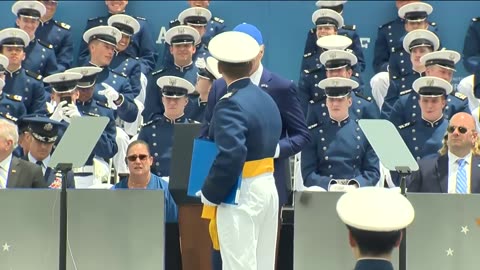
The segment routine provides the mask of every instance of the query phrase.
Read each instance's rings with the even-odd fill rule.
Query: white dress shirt
[[[251,80],[254,85],[259,86],[260,81],[263,73],[263,66],[260,62],[260,64],[258,68],[250,77]]]
[[[466,171],[467,181],[467,193],[470,193],[471,187],[471,164],[472,154],[471,152],[464,157],[458,157],[449,151],[448,152],[448,193],[456,193],[457,174],[459,166],[458,161],[460,159],[465,159],[465,165],[464,167]]]
[[[8,180],[8,175],[10,168],[12,158],[12,154],[8,155],[3,161],[0,162],[0,188],[4,189],[5,188],[6,188]]]
[[[45,175],[45,173],[49,163],[49,161],[51,157],[49,154],[43,161],[42,159],[42,167],[41,165],[43,175]],[[28,160],[31,162],[36,164],[37,162],[37,160],[30,154],[32,153],[28,153]]]

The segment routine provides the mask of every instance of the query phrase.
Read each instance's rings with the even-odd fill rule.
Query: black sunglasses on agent
[[[133,162],[134,162],[138,159],[137,158],[141,160],[139,161],[145,161],[149,156],[150,155],[141,154],[139,155],[131,155],[126,157],[127,160]]]
[[[448,133],[452,133],[458,128],[459,133],[464,134],[468,131],[468,129],[462,126],[457,126],[459,127],[453,126],[448,126],[447,131]]]

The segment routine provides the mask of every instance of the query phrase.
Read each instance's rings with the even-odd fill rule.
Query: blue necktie
[[[459,165],[457,173],[456,181],[456,193],[463,194],[467,193],[467,178],[466,171],[465,167],[466,163],[464,159],[459,159],[458,162]]]

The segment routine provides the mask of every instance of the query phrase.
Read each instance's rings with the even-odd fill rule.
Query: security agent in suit
[[[192,60],[195,64],[198,61],[204,61],[209,55],[207,48],[206,43],[204,43],[202,37],[206,34],[208,22],[211,21],[212,14],[208,9],[200,7],[193,7],[186,9],[179,14],[177,20],[170,23],[170,28],[180,25],[185,25],[190,26],[198,31],[200,35],[200,42],[195,44],[195,52],[193,55]],[[161,62],[161,64],[164,68],[174,66],[174,60],[172,55],[170,52],[170,44],[166,42],[164,46],[163,59]]]
[[[47,186],[43,179],[42,169],[37,165],[13,156],[12,153],[18,141],[18,133],[16,125],[9,120],[4,119],[0,119],[0,141],[2,146],[0,148],[0,189],[11,188],[46,188]]]
[[[187,106],[185,114],[191,119],[198,122],[203,122],[205,119],[205,112],[207,107],[208,101],[209,93],[212,87],[214,81],[222,77],[217,68],[218,62],[215,58],[210,56],[204,61],[204,66],[199,66],[198,68],[197,81],[195,85],[195,93],[189,97],[190,100]]]
[[[449,82],[439,78],[430,76],[426,76],[416,80],[413,85],[413,89],[419,94],[418,105],[421,110],[421,114],[397,127],[402,138],[413,156],[417,160],[429,156],[435,155],[442,145],[442,140],[447,130],[448,122],[443,112],[447,102],[447,95],[452,92],[452,87]]]
[[[480,17],[473,18],[469,26],[464,40],[463,51],[464,60],[463,63],[466,70],[470,73],[474,73],[480,69]]]
[[[19,118],[26,114],[26,110],[25,106],[22,101],[22,97],[17,95],[13,95],[4,93],[3,90],[5,83],[4,79],[5,77],[5,71],[8,66],[9,61],[7,57],[3,55],[0,55],[0,112],[9,114],[16,118]]]
[[[340,30],[344,23],[343,17],[338,13],[330,9],[324,9],[326,8],[315,11],[312,15],[312,21],[316,26],[316,42],[320,38],[332,35],[338,35],[345,36],[345,40],[351,40],[343,49],[349,48],[347,49],[357,56],[358,63],[354,68],[354,74],[353,72],[354,79],[358,81],[360,85],[363,85],[363,81],[361,78],[361,73],[365,66],[363,59],[363,53],[361,50],[355,52],[354,48],[353,39],[345,35],[341,35]],[[304,75],[314,72],[318,69],[323,70],[324,67],[319,63],[319,56],[327,49],[322,47],[317,43],[317,48],[312,52],[305,54],[301,62],[300,77],[300,82]],[[320,80],[326,77],[321,77]]]
[[[384,101],[381,107],[382,118],[388,119],[394,106],[400,95],[408,94],[414,81],[424,75],[426,69],[425,64],[420,61],[421,57],[431,52],[437,51],[440,45],[440,42],[438,38],[434,33],[427,30],[415,30],[408,33],[403,40],[404,51],[410,56],[410,59],[403,61],[408,61],[410,64],[410,68],[408,71],[404,71],[404,76],[398,77],[395,75],[390,76],[390,80],[387,92],[383,95]]]
[[[355,117],[349,117],[349,108],[353,103],[351,90],[359,86],[356,82],[350,79],[333,77],[321,81],[318,86],[325,90],[326,97],[326,105],[328,109],[328,116],[316,122],[308,122],[312,138],[312,142],[302,150],[301,163],[302,173],[305,187],[318,186],[326,190],[332,190],[334,185],[352,185],[359,187],[375,185],[379,178],[379,160],[360,128]]]
[[[275,251],[278,223],[278,197],[273,174],[273,160],[281,134],[282,123],[280,114],[276,104],[270,96],[252,83],[249,77],[253,66],[253,60],[260,54],[260,47],[255,39],[249,35],[238,31],[232,31],[219,34],[210,41],[209,48],[212,56],[219,60],[218,68],[227,85],[227,94],[216,104],[209,130],[208,137],[213,140],[218,147],[219,151],[199,194],[204,205],[204,217],[211,219],[211,237],[215,240],[218,232],[218,242],[214,240],[214,247],[220,248],[224,269],[258,269],[273,270],[275,263]],[[231,191],[239,176],[243,177],[237,205],[226,205],[222,203]]]
[[[49,118],[53,120],[61,122],[68,126],[72,118],[79,117],[98,117],[102,116],[106,117],[110,120],[95,146],[84,167],[74,169],[75,177],[75,183],[77,188],[84,188],[101,182],[110,178],[110,168],[108,165],[108,159],[112,158],[116,153],[118,149],[115,139],[116,134],[115,123],[112,110],[105,104],[93,99],[95,79],[92,75],[94,71],[86,70],[89,72],[84,72],[86,78],[80,73],[68,72],[58,73],[45,78],[44,82],[50,84],[52,88],[51,105],[52,111]],[[64,130],[60,129],[60,136],[63,135]]]
[[[12,7],[12,12],[17,16],[16,25],[28,34],[30,41],[25,47],[25,52],[26,56],[23,65],[26,69],[30,70],[43,76],[47,76],[56,73],[58,69],[55,53],[53,49],[53,45],[43,40],[36,38],[35,33],[40,23],[40,18],[46,14],[46,8],[40,1],[16,1]]]
[[[55,121],[43,116],[32,116],[21,119],[28,124],[28,131],[31,136],[27,137],[30,141],[28,154],[24,158],[24,159],[41,166],[45,183],[51,188],[61,188],[62,182],[62,177],[61,173],[57,173],[53,168],[49,167],[49,163],[54,146],[57,141],[59,129],[62,123]],[[70,171],[67,176],[67,188],[75,188],[75,185],[73,172]]]
[[[353,70],[352,67],[356,65],[357,61],[356,57],[351,52],[335,49],[330,49],[337,45],[337,41],[336,36],[330,36],[319,39],[319,43],[324,43],[321,45],[329,49],[320,56],[320,61],[325,68],[327,78],[336,77],[341,77],[351,79]],[[314,78],[316,73],[317,72],[310,74],[314,76],[313,79],[309,79],[308,89],[310,93],[311,100],[309,106],[307,117],[307,123],[322,121],[326,118],[328,118],[328,113],[326,105],[326,99],[325,90],[320,87],[317,79]],[[378,119],[380,116],[380,111],[373,101],[371,97],[367,97],[362,94],[362,87],[358,85],[351,94],[352,101],[352,105],[349,109],[350,115],[356,119]],[[301,89],[302,93],[305,93],[305,85],[299,88]]]
[[[451,83],[455,71],[455,66],[460,59],[460,55],[458,52],[450,50],[441,50],[424,55],[420,59],[421,64],[425,66],[425,75],[441,78]],[[391,113],[389,119],[394,125],[399,125],[406,122],[420,114],[420,109],[418,106],[418,94],[414,91],[410,90],[402,91],[398,101],[394,105]],[[447,97],[447,104],[444,110],[444,115],[448,120],[455,114],[459,112],[465,112],[470,114],[470,111],[468,103],[468,98],[460,92],[453,90]]]
[[[475,129],[475,120],[471,115],[461,112],[454,115],[450,120],[442,149],[439,151],[439,155],[433,158],[419,160],[419,170],[413,173],[407,180],[407,192],[414,192],[451,193],[480,193],[480,158],[478,148],[478,135]],[[463,184],[459,183],[460,159],[465,162],[464,169],[466,173]]]
[[[391,50],[388,60],[386,70],[379,72],[369,81],[372,88],[372,94],[377,101],[379,108],[381,108],[389,87],[392,81],[396,82],[400,86],[402,90],[405,90],[405,81],[407,81],[407,85],[411,84],[414,80],[408,80],[409,75],[415,77],[415,71],[412,75],[412,63],[409,59],[410,50],[406,49],[409,46],[405,46],[405,40],[406,36],[402,35],[399,39],[394,41],[395,43]],[[413,31],[418,30],[427,30],[436,35],[438,34],[429,25],[427,21],[427,16],[434,10],[429,4],[418,2],[403,5],[398,11],[399,17],[404,19],[405,34],[408,34]],[[418,72],[418,68],[414,66],[414,70]],[[420,57],[416,56],[417,60]]]
[[[337,201],[336,209],[338,216],[346,226],[348,230],[348,238],[349,244],[357,261],[354,270],[393,270],[394,268],[391,261],[393,249],[399,246],[403,235],[401,231],[412,223],[415,215],[413,206],[406,197],[393,190],[376,187],[366,187],[347,192]]]
[[[0,31],[0,46],[1,53],[7,57],[9,61],[5,71],[5,85],[3,92],[19,99],[21,97],[26,109],[27,114],[46,114],[46,109],[47,94],[42,81],[42,76],[36,73],[22,67],[22,62],[25,58],[25,44],[29,44],[30,40],[27,33],[21,29],[13,28],[8,28]]]
[[[161,77],[166,76],[173,76],[182,78],[188,81],[192,84],[196,84],[198,69],[193,61],[193,56],[196,50],[195,45],[200,42],[200,35],[197,30],[192,27],[180,25],[172,28],[168,30],[165,36],[165,42],[171,45],[170,52],[173,56],[174,60],[174,66],[162,68],[152,73],[147,76],[148,82],[146,90],[145,104],[145,108],[142,114],[144,122],[148,122],[156,114],[163,115],[164,108],[160,101],[161,97],[156,81]]]
[[[337,34],[350,38],[353,42],[350,48],[355,55],[357,56],[359,64],[358,69],[359,73],[364,72],[366,64],[364,58],[362,47],[360,42],[360,38],[356,31],[356,25],[344,25],[338,29]],[[309,55],[313,55],[318,49],[316,42],[318,38],[317,27],[308,30],[304,51],[304,57],[309,57]],[[322,1],[316,1],[316,6],[320,9],[330,9],[342,15],[343,14],[344,4],[348,1]]]
[[[162,102],[166,112],[160,115],[154,115],[152,119],[143,125],[137,139],[147,142],[149,146],[151,154],[154,158],[154,163],[151,170],[157,175],[161,177],[168,177],[170,174],[170,164],[173,142],[173,132],[175,124],[189,123],[193,123],[194,121],[186,117],[184,111],[189,101],[188,94],[193,93],[194,87],[191,83],[180,77],[168,76],[162,76],[157,81],[158,91],[162,93]]]
[[[41,40],[52,44],[56,58],[58,71],[61,72],[72,67],[73,61],[73,51],[74,53],[73,38],[70,29],[71,25],[53,19],[57,9],[58,1],[54,0],[41,0],[46,9],[46,13],[40,18],[40,24],[37,29],[35,35],[37,37]]]
[[[133,57],[139,57],[141,64],[141,72],[146,75],[154,70],[158,55],[155,42],[152,36],[152,32],[146,19],[141,17],[135,16],[140,24],[140,29],[137,34],[133,35],[131,43],[127,49],[127,53]],[[117,1],[111,0],[107,0],[105,1],[109,14],[106,16],[97,17],[88,19],[84,32],[94,27],[106,25],[110,16],[117,14],[125,14],[125,9],[128,3],[128,0]],[[78,65],[86,65],[89,61],[90,57],[87,43],[82,42],[80,46],[78,60]]]

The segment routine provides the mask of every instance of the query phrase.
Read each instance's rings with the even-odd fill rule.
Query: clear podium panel
[[[142,269],[143,270],[164,269],[164,192],[159,190],[68,190],[68,243],[67,258],[68,270],[80,269],[99,270],[109,269],[122,270]]]
[[[59,243],[59,212],[60,192],[55,190],[37,190],[5,189],[0,191],[0,269],[26,269],[47,270],[58,269]]]
[[[442,194],[431,194],[409,193],[408,198],[412,203],[415,209],[415,219],[413,223],[407,230],[407,269],[464,270],[475,270],[479,269],[478,256],[480,249],[480,195]]]

